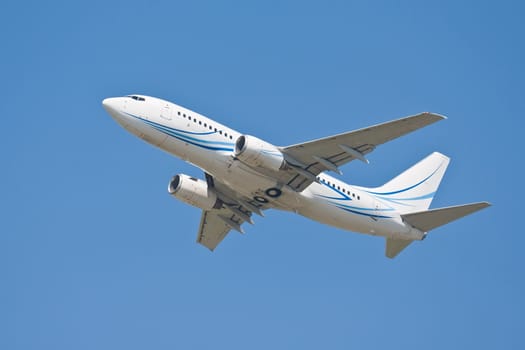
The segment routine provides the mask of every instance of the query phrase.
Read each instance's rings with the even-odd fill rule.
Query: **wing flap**
[[[248,198],[240,196],[232,189],[228,186],[218,181],[211,175],[206,172],[205,176],[209,187],[215,191],[218,197],[222,202],[222,206],[220,209],[202,210],[201,219],[197,236],[197,242],[213,251],[219,245],[229,232],[233,229],[243,234],[244,232],[241,226],[244,222],[254,223],[251,217],[253,211],[262,216],[262,210],[269,208],[259,203],[255,203]]]
[[[239,215],[233,213],[227,208],[221,208],[223,209],[205,210],[202,211],[201,220],[197,237],[197,242],[208,248],[212,251],[219,245],[229,232],[233,229],[243,234],[244,232],[241,226],[245,220]]]
[[[224,239],[231,229],[226,223],[219,218],[217,214],[210,211],[202,211],[201,220],[197,237],[197,243],[202,245],[213,251],[218,245]]]

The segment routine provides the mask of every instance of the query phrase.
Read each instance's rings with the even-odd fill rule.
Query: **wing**
[[[222,203],[222,208],[202,211],[201,219],[197,238],[197,242],[203,245],[213,251],[221,242],[232,229],[244,234],[244,231],[241,226],[245,222],[253,223],[251,217],[253,212],[263,216],[263,210],[269,208],[267,203],[265,207],[260,203],[255,203],[252,199],[242,197],[232,189],[222,183],[219,182],[209,174],[205,173],[209,188],[213,189]]]
[[[302,191],[315,180],[315,176],[324,171],[329,170],[341,173],[338,167],[351,161],[357,159],[368,162],[364,156],[372,151],[379,145],[446,118],[440,115],[426,112],[416,115],[337,135],[290,146],[281,149],[288,162],[292,167],[291,176],[286,184],[298,191]]]
[[[234,226],[240,230],[241,230],[240,226],[243,221],[233,215],[225,209],[219,210],[203,210],[202,212],[198,235],[197,236],[197,242],[213,251],[217,246],[226,236],[233,227]]]

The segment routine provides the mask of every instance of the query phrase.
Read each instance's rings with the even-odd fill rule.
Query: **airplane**
[[[169,181],[168,192],[176,198],[202,210],[197,237],[197,242],[213,251],[232,229],[244,234],[242,224],[246,222],[253,224],[252,213],[264,217],[264,211],[272,208],[296,213],[311,219],[343,230],[384,237],[386,241],[385,255],[393,259],[412,242],[423,240],[431,230],[489,206],[487,201],[435,209],[428,209],[449,163],[449,158],[441,153],[434,152],[382,186],[371,188],[350,185],[327,174],[328,170],[341,175],[341,166],[354,160],[369,162],[365,156],[384,143],[446,118],[437,114],[426,112],[357,130],[289,146],[279,147],[253,136],[243,134],[191,110],[158,98],[134,94],[120,97],[107,98],[102,101],[103,107],[118,124],[143,140],[203,170],[204,180],[183,174],[176,175]]]

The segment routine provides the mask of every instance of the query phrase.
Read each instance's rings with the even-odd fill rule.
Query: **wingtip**
[[[470,204],[479,208],[478,210],[479,210],[492,206],[492,203],[491,203],[487,201],[479,201],[481,202],[477,202]]]
[[[443,115],[436,113],[429,112],[425,112],[423,113],[434,118],[437,120],[445,120],[449,118],[444,115]]]

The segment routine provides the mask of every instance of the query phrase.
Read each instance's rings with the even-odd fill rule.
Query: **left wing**
[[[235,191],[206,173],[206,179],[209,187],[215,192],[222,203],[221,209],[202,210],[201,220],[197,237],[197,242],[205,246],[213,251],[232,229],[244,234],[244,231],[241,226],[245,222],[253,223],[251,217],[253,212],[263,216],[262,210],[269,208],[269,204],[262,205],[261,203],[256,203],[252,200],[239,195]]]
[[[217,246],[226,236],[233,227],[234,226],[242,232],[240,226],[243,222],[242,220],[223,208],[219,210],[202,210],[201,219],[197,238],[197,242],[213,251]]]
[[[339,172],[338,167],[351,161],[357,159],[368,162],[364,156],[373,151],[374,147],[446,118],[440,115],[426,112],[415,115],[353,131],[303,143],[281,148],[287,162],[292,166],[295,173],[286,183],[297,191],[301,191],[314,181],[316,176],[320,173],[327,170]]]

